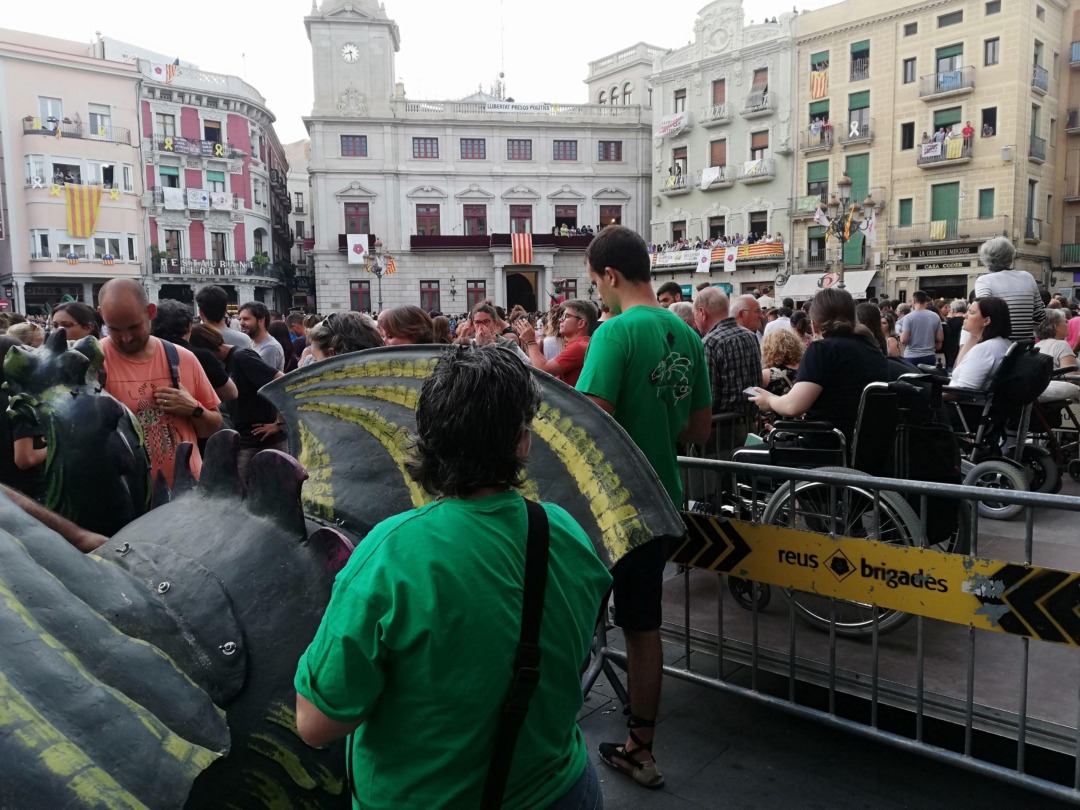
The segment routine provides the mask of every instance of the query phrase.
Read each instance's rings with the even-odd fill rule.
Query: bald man
[[[178,378],[175,385],[164,343],[150,334],[150,324],[156,313],[156,306],[150,302],[143,287],[132,279],[113,279],[104,285],[99,295],[99,311],[110,335],[100,342],[104,351],[107,376],[106,390],[134,413],[143,429],[150,457],[152,477],[160,470],[171,487],[173,480],[176,446],[185,441],[193,443],[192,469],[197,478],[201,471],[201,458],[196,439],[208,437],[220,428],[223,419],[217,409],[220,401],[194,354],[182,347],[175,347],[178,358]]]

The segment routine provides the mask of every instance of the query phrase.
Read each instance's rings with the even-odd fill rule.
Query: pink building
[[[136,110],[139,87],[143,79],[136,65],[97,58],[88,44],[0,29],[0,242],[0,308],[34,313],[60,302],[66,296],[94,304],[99,287],[112,277],[140,277],[146,250],[144,219],[140,204],[143,193]]]
[[[203,71],[191,66],[162,64],[141,57],[137,62],[143,77],[139,103],[150,252],[148,287],[152,299],[171,298],[191,303],[197,287],[213,283],[224,287],[237,304],[257,299],[280,310],[288,300],[282,263],[288,263],[291,245],[288,219],[289,201],[284,184],[283,152],[272,127],[274,118],[260,93],[240,78]]]

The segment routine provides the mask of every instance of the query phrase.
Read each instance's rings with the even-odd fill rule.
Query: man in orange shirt
[[[561,335],[565,342],[562,350],[553,360],[546,360],[542,350],[537,341],[534,329],[527,319],[520,320],[514,325],[524,344],[533,366],[554,376],[571,386],[575,386],[583,367],[590,336],[597,326],[598,316],[595,305],[586,300],[571,300],[565,304],[559,327]]]
[[[220,401],[195,356],[183,347],[175,347],[178,358],[176,381],[163,342],[150,334],[150,323],[156,313],[156,306],[150,303],[143,287],[132,279],[113,279],[104,285],[99,295],[99,311],[110,335],[102,341],[107,375],[106,390],[134,413],[142,427],[150,456],[152,478],[160,469],[168,484],[172,486],[176,448],[183,441],[191,442],[193,446],[191,465],[197,478],[201,471],[201,460],[196,439],[208,437],[220,428],[223,419],[217,409]]]

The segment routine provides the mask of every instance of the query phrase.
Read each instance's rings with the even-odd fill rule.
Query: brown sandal
[[[658,789],[664,785],[664,779],[655,760],[641,761],[634,757],[634,753],[639,750],[652,751],[652,742],[645,743],[634,733],[635,729],[655,727],[655,720],[647,720],[631,714],[628,718],[627,725],[630,739],[636,747],[633,751],[626,751],[625,745],[616,743],[601,743],[598,748],[600,757],[604,762],[618,771],[630,777],[641,786],[651,789]]]

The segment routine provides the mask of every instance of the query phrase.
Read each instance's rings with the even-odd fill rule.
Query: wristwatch
[[[199,418],[203,415],[205,411],[203,407],[197,404],[191,415],[191,418],[195,419]]]

